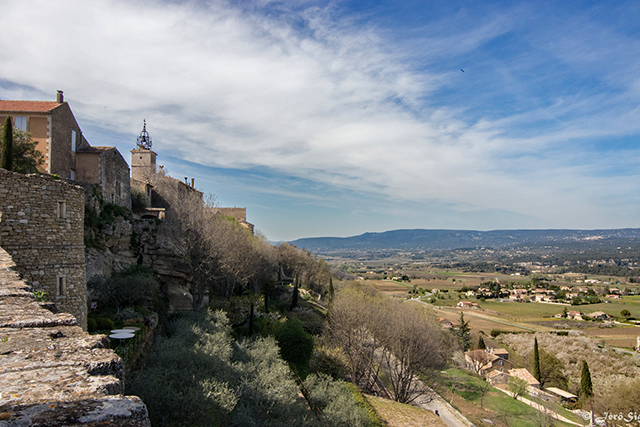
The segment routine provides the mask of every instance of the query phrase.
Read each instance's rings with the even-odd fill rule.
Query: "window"
[[[71,180],[75,180],[75,171],[71,170],[70,173],[70,178]]]
[[[66,202],[62,201],[63,202],[58,202],[57,206],[57,210],[56,215],[57,213],[57,218],[66,218]]]
[[[25,116],[15,116],[14,121],[14,127],[21,130],[26,132],[27,130],[27,117]]]
[[[57,289],[57,296],[64,296],[65,294],[66,283],[65,277],[58,277]]]
[[[121,186],[120,182],[116,182],[115,187],[115,191],[118,197],[121,197]]]
[[[75,151],[76,147],[76,134],[75,130],[71,130],[71,150],[74,151]]]

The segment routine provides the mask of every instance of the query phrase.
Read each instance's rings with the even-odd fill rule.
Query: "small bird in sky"
[[[463,69],[460,69],[460,71],[465,72]]]

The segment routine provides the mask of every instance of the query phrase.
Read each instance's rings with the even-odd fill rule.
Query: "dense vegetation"
[[[250,338],[234,341],[231,337],[231,326],[223,312],[204,311],[180,318],[170,323],[167,336],[159,338],[143,370],[129,381],[127,392],[139,395],[149,407],[152,424],[156,426],[204,426],[215,425],[238,426],[314,426],[318,425],[347,426],[369,426],[366,409],[357,403],[344,383],[335,381],[323,375],[310,375],[303,384],[318,415],[309,410],[308,403],[298,397],[299,389],[287,365],[279,355],[279,348],[274,339],[267,337]]]

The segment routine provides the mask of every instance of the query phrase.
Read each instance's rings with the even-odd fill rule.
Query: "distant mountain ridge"
[[[582,243],[591,243],[612,240],[637,240],[640,244],[640,228],[626,228],[620,229],[586,230],[557,229],[543,230],[500,230],[486,231],[431,229],[403,229],[376,233],[370,232],[356,236],[346,237],[327,237],[305,238],[289,242],[295,246],[319,253],[347,251],[384,251],[388,250],[429,251],[452,250],[465,248],[484,247],[501,248],[506,247],[543,244]]]

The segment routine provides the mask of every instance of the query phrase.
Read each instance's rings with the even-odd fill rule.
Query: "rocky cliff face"
[[[0,385],[0,426],[71,426],[98,425],[125,426],[150,426],[147,410],[143,402],[135,396],[124,396],[124,363],[112,350],[104,348],[107,338],[103,335],[88,335],[78,326],[75,318],[68,313],[54,314],[36,302],[27,284],[21,280],[9,255],[0,247]]]
[[[182,259],[172,237],[172,231],[168,222],[152,219],[138,219],[126,220],[122,218],[112,224],[105,225],[102,230],[103,248],[87,248],[85,252],[87,264],[87,281],[97,275],[109,276],[123,267],[131,264],[140,263],[151,268],[158,273],[162,291],[169,299],[171,311],[179,311],[192,310],[192,296],[189,290],[189,283],[192,277],[188,266]]]

